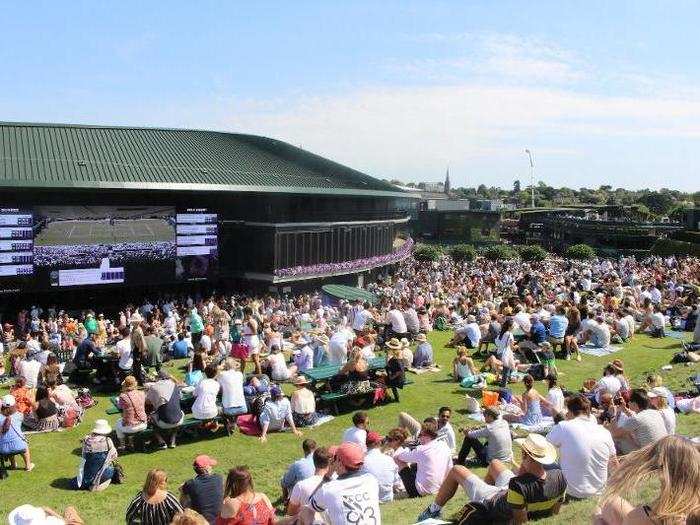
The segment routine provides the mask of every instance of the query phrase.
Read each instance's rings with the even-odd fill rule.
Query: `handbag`
[[[454,525],[479,525],[487,523],[495,523],[490,518],[487,507],[484,504],[476,502],[471,502],[464,505],[450,520]]]
[[[126,474],[124,469],[122,465],[115,461],[113,464],[113,468],[114,470],[112,478],[112,483],[118,484],[122,484],[126,478]]]

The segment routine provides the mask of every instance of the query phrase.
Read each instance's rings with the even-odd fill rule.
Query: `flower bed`
[[[335,263],[325,263],[306,266],[299,266],[288,268],[277,269],[274,273],[275,277],[300,277],[331,274],[345,272],[350,273],[397,262],[410,254],[414,243],[412,239],[408,238],[398,249],[393,252],[384,255]]]

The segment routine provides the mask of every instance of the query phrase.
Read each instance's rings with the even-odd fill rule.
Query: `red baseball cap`
[[[366,440],[366,445],[370,445],[382,442],[383,438],[378,432],[374,431],[371,431],[367,433]]]
[[[361,447],[357,443],[343,442],[335,451],[334,457],[345,467],[351,469],[358,469],[364,464],[364,453]]]
[[[212,467],[217,465],[217,461],[209,456],[207,455],[198,455],[195,459],[193,463],[195,467],[202,468]]]

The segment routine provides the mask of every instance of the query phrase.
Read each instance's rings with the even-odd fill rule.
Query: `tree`
[[[466,244],[458,244],[451,247],[449,251],[449,254],[454,261],[458,262],[467,261],[471,261],[475,258],[476,254],[474,247],[470,245]]]
[[[506,245],[497,245],[489,247],[484,250],[483,254],[486,259],[494,261],[503,260],[510,260],[518,258],[518,252]]]
[[[649,192],[642,196],[638,201],[648,207],[650,211],[658,215],[666,215],[675,203],[675,200],[671,194],[667,192]]]
[[[540,246],[536,245],[527,245],[525,246],[519,247],[518,251],[520,256],[522,260],[527,261],[543,261],[547,256],[547,251]]]
[[[518,194],[521,192],[521,184],[520,180],[515,180],[513,184],[513,194],[517,195]]]
[[[439,246],[422,244],[417,244],[413,251],[413,255],[416,260],[426,262],[432,262],[436,261],[441,257],[442,251]]]
[[[595,258],[595,253],[594,249],[590,246],[586,244],[577,244],[568,247],[565,253],[565,257],[569,259],[582,260],[587,260]]]
[[[477,189],[476,192],[478,195],[483,196],[487,196],[488,192],[488,191],[487,187],[483,184],[480,184]]]

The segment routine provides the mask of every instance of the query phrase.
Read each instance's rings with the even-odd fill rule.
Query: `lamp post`
[[[530,166],[531,191],[531,207],[533,208],[535,207],[534,186],[534,163],[532,154],[529,149],[525,149],[525,153],[528,155]]]

